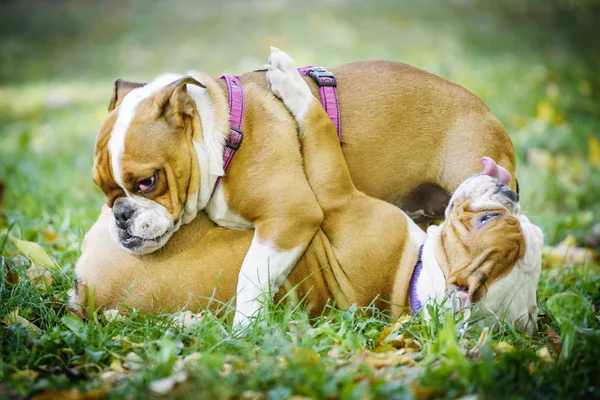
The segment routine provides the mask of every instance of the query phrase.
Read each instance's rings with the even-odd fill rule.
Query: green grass
[[[238,73],[263,66],[270,44],[283,48],[301,64],[335,65],[356,59],[379,58],[408,62],[467,87],[485,101],[506,126],[516,147],[522,208],[544,230],[548,244],[555,244],[569,234],[579,238],[600,220],[600,169],[588,149],[590,138],[600,138],[598,110],[597,46],[583,45],[597,36],[584,17],[598,11],[592,6],[582,11],[559,2],[527,1],[501,10],[477,1],[450,5],[440,1],[419,5],[401,2],[359,3],[329,3],[311,7],[290,2],[251,3],[181,2],[10,2],[0,5],[0,178],[6,189],[4,204],[0,206],[0,322],[13,310],[40,329],[28,331],[22,324],[0,324],[0,397],[18,397],[71,388],[108,392],[113,398],[135,398],[151,394],[151,383],[171,375],[185,357],[192,356],[184,368],[188,378],[168,393],[174,398],[286,398],[293,395],[321,398],[358,398],[457,397],[472,393],[488,398],[599,398],[600,329],[596,320],[575,328],[575,345],[565,359],[546,328],[565,335],[546,302],[553,294],[571,291],[588,300],[598,312],[600,305],[600,267],[596,264],[545,266],[539,287],[540,333],[532,338],[516,333],[509,325],[495,328],[479,351],[473,351],[481,331],[478,327],[465,335],[440,312],[429,324],[417,319],[401,324],[395,333],[418,340],[422,349],[396,365],[373,367],[369,352],[391,352],[379,336],[390,324],[375,310],[334,311],[310,324],[304,311],[277,304],[244,335],[234,334],[223,320],[209,314],[198,326],[183,328],[163,317],[133,313],[124,320],[107,321],[102,315],[83,323],[68,314],[65,302],[82,238],[96,217],[104,197],[90,180],[94,137],[105,114],[114,79],[148,80],[161,72],[199,69],[215,75],[224,72]],[[7,233],[40,244],[59,265],[51,288],[35,286],[25,275],[31,261],[19,256]],[[5,283],[8,265],[20,277],[18,284]],[[553,361],[546,361],[537,354],[547,346]],[[141,363],[132,362],[131,352],[140,357]]]

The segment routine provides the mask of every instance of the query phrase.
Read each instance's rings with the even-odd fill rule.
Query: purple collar
[[[307,66],[302,68],[298,68],[299,73],[311,77],[319,88],[321,102],[325,110],[332,121],[336,128],[338,139],[341,143],[341,123],[340,112],[337,94],[337,81],[333,73],[329,72],[327,69],[320,67]]]
[[[244,112],[244,92],[238,76],[224,74],[219,77],[219,79],[224,79],[227,85],[228,93],[228,98],[230,118],[230,134],[226,141],[226,144],[223,155],[223,169],[226,170],[235,152],[239,147],[242,141],[243,136],[242,127]],[[223,176],[219,176],[212,191],[214,193]]]
[[[421,245],[418,252],[418,258],[410,281],[409,294],[409,299],[411,308],[413,315],[417,313],[422,309],[422,305],[418,297],[417,292],[417,285],[422,268],[422,254],[424,245]]]
[[[224,74],[218,78],[225,80],[227,86],[228,92],[230,119],[230,135],[226,141],[226,145],[223,156],[223,167],[225,172],[235,152],[239,147],[243,139],[242,125],[244,114],[244,92],[238,76]],[[307,66],[298,69],[299,72],[312,78],[319,87],[321,100],[322,104],[335,126],[337,131],[338,138],[341,142],[341,123],[340,112],[336,89],[337,83],[334,75],[325,69],[320,67]],[[213,190],[213,194],[221,181],[222,175],[216,181]]]

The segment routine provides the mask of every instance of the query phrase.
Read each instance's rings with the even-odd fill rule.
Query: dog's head
[[[149,253],[163,246],[183,222],[187,223],[197,214],[196,204],[200,184],[198,163],[193,135],[202,135],[201,125],[195,103],[188,91],[206,88],[192,76],[162,75],[149,84],[138,84],[117,80],[109,109],[109,114],[102,125],[96,141],[93,174],[94,182],[105,192],[107,205],[113,209],[114,218],[111,225],[112,236],[127,250],[137,253]]]
[[[436,257],[446,277],[446,287],[457,294],[464,306],[477,301],[481,309],[514,323],[517,328],[533,333],[537,330],[537,310],[536,291],[541,269],[541,256],[543,237],[541,229],[530,222],[526,216],[520,214],[518,194],[509,188],[510,176],[505,169],[497,165],[491,158],[483,157],[484,172],[467,180],[454,193],[446,210],[446,221],[440,226],[439,235],[440,246],[436,247]]]

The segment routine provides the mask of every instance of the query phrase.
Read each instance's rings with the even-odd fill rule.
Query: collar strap
[[[297,70],[302,74],[311,77],[318,86],[320,92],[321,102],[328,115],[334,124],[336,128],[338,139],[341,143],[341,122],[339,106],[336,87],[337,87],[337,82],[334,74],[324,68],[320,67],[306,66]]]
[[[417,292],[417,286],[419,278],[422,268],[422,255],[424,244],[420,246],[418,253],[418,258],[410,281],[409,294],[409,299],[411,308],[413,315],[419,312],[422,308],[421,302],[418,297]]]
[[[236,151],[242,142],[243,136],[242,126],[244,113],[244,92],[238,76],[223,74],[218,79],[224,79],[226,83],[228,91],[228,96],[230,120],[230,125],[229,136],[226,141],[223,156],[223,168],[225,172]],[[223,177],[219,176],[213,189],[213,194]]]

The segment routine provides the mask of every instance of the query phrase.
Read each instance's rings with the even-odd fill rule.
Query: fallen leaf
[[[249,390],[248,390],[241,393],[240,398],[242,400],[262,400],[266,399],[266,397],[263,393]]]
[[[119,310],[115,309],[111,309],[107,310],[104,310],[102,314],[105,319],[109,322],[111,322],[117,320],[125,320],[125,318],[120,314]]]
[[[368,352],[364,359],[365,363],[372,369],[377,369],[385,367],[390,367],[400,365],[411,365],[415,363],[414,359],[412,357],[405,355],[395,353],[397,352],[379,353],[374,353]]]
[[[58,270],[59,268],[57,264],[51,259],[40,245],[34,242],[31,242],[15,238],[14,236],[10,235],[11,240],[13,241],[21,254],[22,254],[32,261],[35,265],[46,267],[53,270]]]
[[[508,343],[503,341],[504,342],[499,342],[494,344],[493,347],[494,349],[502,352],[503,353],[507,353],[511,352],[515,350],[514,346]]]
[[[32,398],[32,400],[89,400],[102,399],[106,398],[110,387],[110,386],[106,384],[102,386],[102,387],[85,392],[80,391],[76,389],[66,390],[54,392],[46,392],[35,395]]]
[[[125,358],[125,362],[123,363],[123,367],[128,370],[135,371],[139,370],[143,368],[143,361],[141,357],[135,353],[133,352],[129,352]]]
[[[154,394],[161,395],[165,395],[169,393],[175,386],[178,383],[184,382],[188,378],[188,374],[186,372],[182,371],[171,376],[153,381],[149,384],[149,388]]]
[[[476,345],[471,348],[467,353],[470,357],[474,357],[479,355],[480,354],[480,350],[479,349],[487,343],[489,339],[489,327],[484,327],[476,344]]]
[[[411,389],[415,398],[420,400],[423,399],[432,399],[436,393],[436,392],[435,388],[422,386],[419,385],[420,382],[417,380],[413,380],[410,385],[410,389]]]
[[[6,267],[6,271],[5,280],[7,283],[16,284],[19,282],[19,278],[18,274],[13,271],[13,267],[12,262],[7,260],[3,257],[0,257],[0,265]]]
[[[18,308],[17,308],[7,314],[7,315],[2,322],[6,325],[9,326],[16,324],[20,324],[29,332],[36,335],[41,333],[42,331],[41,329],[18,314]]]
[[[537,352],[538,357],[539,357],[545,361],[549,362],[553,362],[554,361],[547,347],[541,347]]]
[[[100,379],[110,385],[114,385],[126,379],[127,378],[127,374],[118,372],[111,370],[103,372],[100,376]]]
[[[26,379],[34,380],[39,376],[39,372],[33,370],[27,369],[25,370],[21,370],[14,373],[10,375],[11,379],[19,380]]]
[[[52,286],[53,280],[52,273],[47,267],[39,266],[32,262],[32,265],[27,269],[26,274],[29,280],[35,287],[47,289]]]
[[[60,238],[60,236],[58,233],[49,231],[43,231],[42,234],[46,242],[52,242]]]
[[[560,335],[557,334],[552,328],[548,327],[546,327],[546,328],[543,332],[543,334],[559,342],[561,341]]]
[[[141,348],[145,347],[145,343],[139,343],[131,341],[127,336],[124,336],[118,335],[111,338],[112,340],[121,342],[121,346],[123,349],[136,348]]]
[[[108,368],[111,370],[122,373],[125,372],[123,366],[119,360],[117,359],[113,359],[113,360],[109,366]]]
[[[182,329],[191,328],[198,325],[202,322],[203,318],[203,314],[202,312],[194,314],[189,310],[184,311],[172,314],[169,318],[173,325]]]
[[[573,265],[582,264],[599,259],[598,254],[593,250],[585,248],[577,247],[575,238],[571,236],[567,236],[564,240],[555,247],[544,246],[542,254],[546,262],[544,264],[550,267],[556,265],[564,264],[565,263]]]

